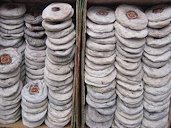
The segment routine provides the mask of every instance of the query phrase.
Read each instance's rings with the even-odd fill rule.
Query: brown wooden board
[[[13,124],[5,125],[1,125],[0,123],[0,128],[27,128],[26,125],[25,127],[20,119],[19,121]],[[42,126],[36,127],[37,128],[49,128],[44,124],[40,125]],[[69,123],[65,128],[71,128]]]
[[[59,2],[73,3],[77,2],[75,1],[77,0],[10,0],[14,2],[18,2],[31,3],[46,3]]]
[[[171,128],[171,105],[170,103],[169,115],[169,128]],[[170,101],[171,103],[171,98]]]
[[[109,4],[113,3],[118,4],[140,4],[138,5],[142,4],[140,5],[149,4],[158,4],[171,2],[171,0],[88,0],[88,3],[93,4]]]
[[[82,48],[81,51],[82,49],[81,54],[81,128],[84,128],[85,126],[85,113],[86,115],[85,111],[85,107],[86,103],[85,101],[86,91],[84,79],[84,74],[85,58],[85,51],[86,35],[86,22],[87,6],[87,1],[85,0],[83,3],[82,7],[83,13],[82,12],[83,17],[82,32],[82,38],[81,43],[82,41],[81,48]]]
[[[76,41],[77,39],[76,43],[76,47],[77,49],[75,55],[76,53],[75,64],[75,77],[76,75],[75,80],[75,101],[76,99],[75,104],[75,126],[76,128],[80,128],[81,116],[81,110],[80,112],[81,108],[81,100],[80,96],[81,98],[81,94],[80,77],[81,76],[80,73],[81,73],[80,70],[81,63],[80,59],[81,53],[81,41],[82,25],[81,27],[82,23],[82,13],[80,0],[77,0],[76,3],[76,22],[77,20],[76,25],[77,25],[76,32],[77,34]]]

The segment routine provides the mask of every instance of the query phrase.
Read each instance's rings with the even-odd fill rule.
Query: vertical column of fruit
[[[22,121],[25,126],[34,128],[39,126],[44,122],[47,111],[48,100],[47,99],[47,88],[45,84],[42,80],[38,80],[28,83],[23,87],[21,95],[22,95],[22,100],[21,104],[22,110]]]
[[[171,55],[171,22],[170,24],[171,18],[171,6],[165,5],[158,5],[160,6],[155,6],[151,8],[146,11],[147,18],[149,19],[148,28],[149,33],[148,34],[146,45],[144,50],[145,50],[143,58],[143,60],[144,66],[143,64],[144,75],[143,79],[145,84],[144,89],[144,116],[142,124],[145,127],[168,127],[169,124],[168,119],[169,109],[171,90],[171,59],[170,61]]]
[[[20,53],[21,51],[22,57],[22,61],[20,66],[21,68],[21,80],[24,81],[25,77],[25,69],[24,58],[25,42],[23,38],[24,32],[24,15],[26,11],[26,7],[25,6],[21,4],[11,3],[5,3],[7,4],[2,4],[0,7],[0,44],[1,48],[6,48],[11,47],[16,48]]]
[[[21,115],[20,104],[21,97],[22,83],[20,80],[20,64],[22,60],[22,56],[21,55],[16,49],[12,48],[5,48],[7,49],[0,50],[0,124],[8,124],[13,123],[20,119]]]
[[[46,37],[44,29],[41,24],[42,24],[43,18],[42,20],[41,11],[39,10],[30,10],[30,12],[26,14],[24,19],[26,28],[25,29],[25,38],[27,45],[26,44],[25,55],[26,73],[26,81],[27,83],[31,81],[38,80],[42,80],[44,77],[45,58],[46,54],[45,53],[46,47],[45,43],[46,39]]]
[[[114,25],[115,17],[114,12],[112,9],[104,7],[98,6],[93,6],[88,9],[87,16],[88,17],[87,22],[87,33],[89,36],[86,43],[85,55],[85,81],[87,89],[86,102],[87,102],[86,111],[86,124],[91,128],[108,128],[112,126],[113,119],[114,115],[114,112],[116,108],[116,96],[115,89],[116,83],[115,79],[116,75],[116,70],[114,64],[116,54],[115,53],[115,45],[116,41],[114,33]]]
[[[42,24],[45,29],[45,32],[47,36],[46,45],[47,45],[46,54],[45,66],[44,75],[44,79],[45,83],[48,87],[48,96],[49,100],[47,117],[45,121],[45,122],[48,127],[63,127],[69,123],[71,119],[73,107],[72,109],[73,80],[73,69],[74,65],[75,45],[75,35],[74,24],[72,23],[72,19],[71,19],[74,13],[74,11],[71,5],[64,3],[53,3],[51,4],[45,8],[42,14],[43,20]]]
[[[134,127],[136,128],[141,126],[141,124],[143,117],[143,72],[141,59],[144,51],[145,39],[148,33],[147,29],[147,25],[148,21],[145,14],[141,11],[138,7],[129,5],[121,5],[116,8],[115,14],[116,16],[115,28],[116,32],[115,34],[117,38],[116,51],[117,57],[116,55],[116,60],[115,64],[117,71],[117,77],[116,75],[117,81],[116,92],[118,96],[117,101],[117,108],[115,114],[115,119],[113,123],[113,128],[118,127]]]

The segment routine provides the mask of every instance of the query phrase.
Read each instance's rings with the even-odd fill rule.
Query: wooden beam
[[[77,2],[74,0],[10,0],[13,2],[27,3],[46,3],[59,2],[73,3]]]
[[[140,5],[147,4],[160,4],[158,3],[162,4],[160,3],[166,3],[170,2],[171,4],[171,0],[88,0],[88,3],[93,4],[109,4],[113,3],[118,4],[142,4]]]

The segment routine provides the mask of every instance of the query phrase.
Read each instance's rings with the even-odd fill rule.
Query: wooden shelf
[[[16,2],[29,3],[48,3],[57,2],[61,2],[74,3],[77,1],[75,0],[11,0],[12,2]]]
[[[149,4],[158,4],[171,2],[170,0],[86,0],[89,2],[87,3],[94,4],[109,4],[113,3],[120,4],[142,4],[140,5]]]
[[[20,119],[19,121],[13,124],[5,125],[0,124],[0,128],[27,128],[26,125],[25,127]],[[40,125],[42,126],[36,127],[37,128],[49,128],[44,124]],[[69,123],[65,128],[71,128]]]

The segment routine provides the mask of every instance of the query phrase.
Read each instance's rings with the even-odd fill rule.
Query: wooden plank
[[[81,107],[81,93],[80,78],[81,75],[79,74],[81,73],[80,70],[81,63],[80,59],[81,45],[81,39],[82,27],[81,29],[82,21],[81,8],[80,4],[80,0],[77,0],[76,3],[76,22],[77,20],[76,25],[76,51],[75,66],[76,67],[75,70],[76,77],[75,82],[76,87],[75,88],[75,110],[74,108],[75,112],[75,127],[73,128],[77,127],[75,128],[80,128],[81,116],[80,112],[81,108],[80,105]]]
[[[13,124],[5,125],[0,124],[0,128],[27,128],[26,125],[25,127],[20,119],[19,121]],[[49,128],[44,124],[40,125],[42,126],[36,127],[37,128]],[[71,125],[69,124],[65,127],[63,128],[71,128]]]
[[[127,4],[125,3],[132,4],[151,4],[162,3],[166,3],[171,2],[171,0],[88,0],[88,3],[95,4],[103,4],[118,3],[122,3]],[[75,0],[12,0],[10,1],[19,2],[30,2],[34,3],[37,2],[45,3],[49,2],[47,3],[52,2],[65,2],[72,3],[77,1]]]
[[[73,3],[76,3],[76,0],[11,0],[12,2],[16,2],[29,3],[46,3],[59,2]]]
[[[171,128],[171,105],[170,103],[169,115],[169,128]],[[171,103],[171,98],[170,101]]]
[[[86,45],[85,47],[86,43],[86,24],[87,8],[87,0],[84,0],[83,7],[83,15],[82,13],[83,17],[82,32],[82,38],[81,43],[82,41],[81,48],[82,46],[81,57],[81,120],[82,118],[81,123],[81,128],[85,128],[85,119],[86,115],[85,108],[86,102],[85,100],[86,96],[85,92],[86,94],[86,89],[84,79],[84,74],[85,58],[85,51]]]
[[[113,3],[118,4],[142,4],[140,5],[149,4],[154,4],[161,3],[159,4],[163,3],[167,3],[170,2],[171,4],[171,0],[88,0],[88,3],[91,4],[109,4]]]

